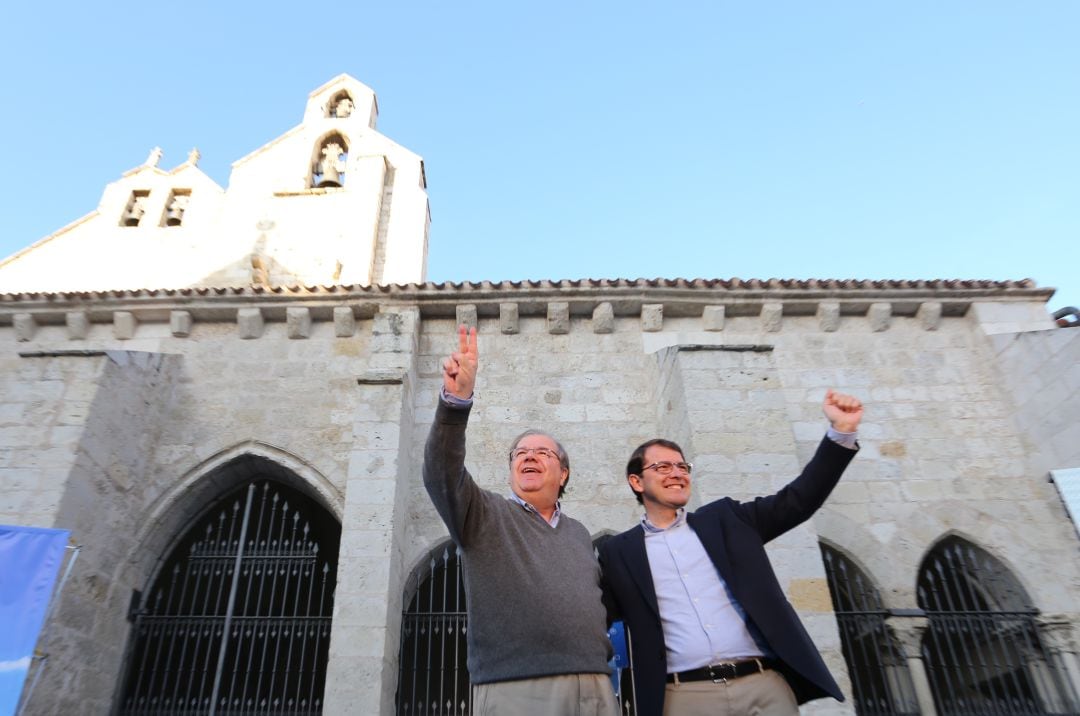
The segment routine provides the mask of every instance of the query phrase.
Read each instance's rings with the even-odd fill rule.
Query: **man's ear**
[[[643,494],[644,488],[639,475],[633,474],[627,475],[627,480],[634,492],[639,494]]]

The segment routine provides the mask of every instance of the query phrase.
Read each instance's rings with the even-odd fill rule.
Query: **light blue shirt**
[[[687,523],[685,509],[680,509],[674,522],[666,528],[659,528],[643,517],[646,550],[657,598],[667,654],[667,672],[674,673],[718,663],[768,655],[754,638],[745,611],[735,598],[708,555],[698,536]],[[830,426],[826,436],[843,447],[855,449],[857,434],[837,432]]]
[[[693,529],[687,524],[685,510],[680,508],[676,521],[666,528],[658,528],[644,518],[645,545],[656,593],[667,652],[667,669],[670,674],[739,658],[763,656],[763,651],[754,640],[747,626],[745,612],[732,595]]]
[[[561,502],[557,501],[552,518],[548,520],[534,507],[515,493],[511,492],[508,499],[517,503],[524,507],[527,512],[530,512],[543,519],[553,528],[557,527],[561,514]]]

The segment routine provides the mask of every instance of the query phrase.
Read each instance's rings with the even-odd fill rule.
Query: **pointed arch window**
[[[452,542],[448,541],[435,549],[420,563],[407,582],[404,597],[405,608],[402,621],[396,713],[403,716],[418,714],[463,716],[472,712],[471,685],[467,669],[467,613],[460,552]]]
[[[819,544],[826,572],[830,594],[840,633],[842,649],[852,685],[854,706],[857,714],[915,714],[919,711],[910,674],[902,651],[889,632],[886,620],[889,614],[883,606],[879,591],[873,582],[857,564],[838,549],[821,542]]]
[[[169,713],[200,714],[265,713],[295,716],[321,714],[325,683],[340,527],[334,518],[306,495],[271,480],[259,480],[236,489],[211,507],[170,553],[134,615],[127,674],[118,713],[129,716]]]
[[[317,144],[312,163],[311,186],[315,188],[330,188],[343,186],[345,182],[348,158],[349,145],[345,138],[339,133],[334,133],[325,137]]]
[[[930,621],[921,647],[938,714],[1042,714],[1075,713],[1080,710],[1075,690],[1061,667],[1044,646],[1036,618],[1038,613],[1024,589],[1006,566],[982,548],[953,535],[939,542],[927,555],[918,573],[917,590],[918,603]]]

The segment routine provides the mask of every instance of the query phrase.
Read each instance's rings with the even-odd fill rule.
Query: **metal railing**
[[[244,488],[232,503],[199,523],[155,583],[149,600],[136,611],[130,669],[119,711],[122,716],[139,716],[153,714],[220,716],[258,713],[279,716],[309,716],[321,713],[332,614],[334,574],[333,563],[322,552],[308,521],[315,516],[290,507],[278,486],[265,482]]]
[[[471,686],[466,664],[467,648],[466,644],[467,622],[465,596],[461,572],[460,552],[449,546],[443,546],[430,554],[426,563],[413,574],[407,587],[405,609],[402,622],[397,701],[397,714],[404,716],[467,716],[472,710]]]
[[[857,713],[866,716],[910,716],[919,713],[911,677],[902,651],[889,630],[885,619],[891,614],[884,609],[878,591],[871,581],[855,563],[840,551],[819,543],[841,638],[841,644],[852,686],[852,699]]]

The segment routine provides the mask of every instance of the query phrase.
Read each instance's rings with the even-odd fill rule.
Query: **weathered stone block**
[[[173,336],[178,337],[186,337],[190,335],[193,323],[193,319],[190,312],[181,310],[170,311],[170,329]]]
[[[840,313],[840,306],[838,302],[823,302],[818,305],[817,315],[820,329],[825,332],[836,332],[840,327],[841,320]]]
[[[703,310],[703,328],[707,331],[722,331],[724,327],[726,314],[725,306],[721,305],[714,305],[710,306],[705,306]]]
[[[37,326],[32,314],[27,313],[14,314],[13,323],[16,335],[16,340],[20,342],[25,342],[31,340],[36,332]]]
[[[73,311],[65,314],[65,323],[67,327],[68,335],[69,340],[78,340],[85,339],[89,331],[89,318],[86,311]]]
[[[519,331],[519,308],[517,303],[500,303],[500,331],[504,334],[517,334]]]
[[[237,313],[237,326],[240,339],[256,339],[262,336],[264,329],[264,320],[260,309],[256,308],[240,308]]]
[[[641,311],[641,329],[645,332],[657,332],[662,330],[663,326],[663,304],[643,304]]]
[[[569,304],[565,302],[552,302],[548,304],[547,317],[548,332],[552,334],[565,334],[569,333],[570,324],[569,315]]]
[[[137,325],[137,321],[133,313],[126,311],[116,311],[113,315],[113,333],[115,338],[119,340],[127,340],[133,338]]]
[[[356,322],[352,308],[347,306],[339,306],[334,308],[333,313],[334,328],[335,336],[340,337],[351,337],[355,334]]]
[[[925,302],[920,305],[917,313],[917,317],[923,329],[929,331],[937,330],[940,325],[942,317],[942,304],[939,302]]]
[[[310,337],[312,322],[310,309],[306,307],[288,307],[286,311],[286,325],[288,338],[293,339],[305,339]]]
[[[456,307],[456,319],[457,325],[465,325],[470,328],[477,326],[477,309],[475,304],[461,304]]]
[[[872,330],[876,332],[882,332],[888,330],[891,322],[891,304],[882,302],[871,304],[868,311],[868,318]]]
[[[601,302],[595,308],[592,315],[592,322],[593,332],[599,334],[609,334],[614,332],[614,316],[613,307],[610,302]]]
[[[790,580],[788,590],[790,602],[798,611],[827,612],[832,611],[832,603],[827,582],[825,578],[802,578]]]
[[[778,332],[782,326],[783,304],[779,302],[767,302],[762,305],[760,318],[763,330],[770,332]]]

